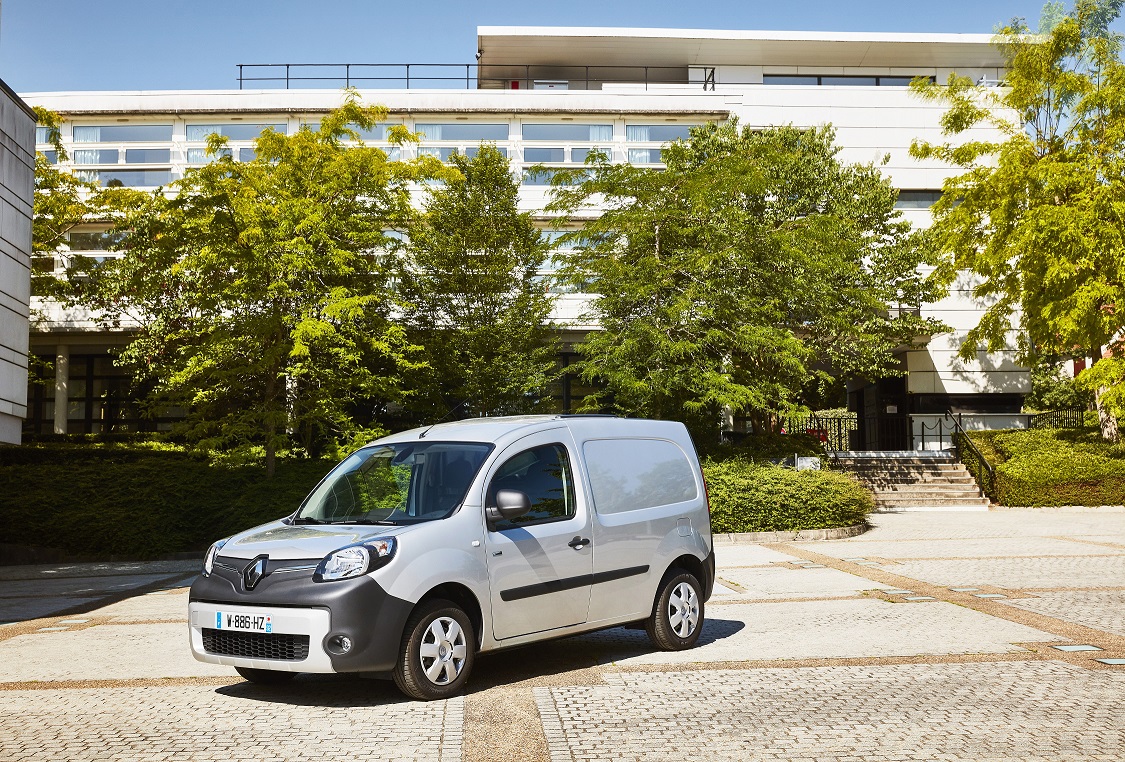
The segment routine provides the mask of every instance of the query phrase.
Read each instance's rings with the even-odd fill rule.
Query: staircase
[[[875,493],[875,512],[925,511],[987,511],[991,503],[982,493],[971,474],[956,457],[946,451],[905,451],[865,452],[836,452],[837,466],[850,472]]]

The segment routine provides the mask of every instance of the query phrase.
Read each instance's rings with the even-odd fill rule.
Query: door
[[[592,570],[589,513],[575,486],[573,450],[562,440],[570,441],[569,433],[563,428],[530,436],[511,446],[491,475],[485,495],[485,505],[494,505],[496,491],[503,489],[517,490],[528,495],[532,507],[528,515],[498,522],[485,533],[494,632],[497,640],[584,623],[588,614]]]

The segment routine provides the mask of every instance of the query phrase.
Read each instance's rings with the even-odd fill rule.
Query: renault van
[[[379,439],[353,453],[326,476],[291,516],[214,542],[190,591],[190,646],[197,660],[231,666],[248,681],[277,684],[299,673],[354,672],[393,679],[402,692],[420,700],[454,695],[466,682],[477,654],[619,625],[643,625],[656,649],[690,649],[699,638],[716,573],[706,491],[696,452],[683,424],[665,421],[562,415],[473,419],[412,430]]]

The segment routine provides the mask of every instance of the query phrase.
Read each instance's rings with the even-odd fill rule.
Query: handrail
[[[954,425],[954,435],[960,433],[975,457],[976,457],[988,474],[989,488],[985,490],[986,494],[995,486],[995,467],[991,465],[972,441],[967,432],[963,427],[957,417],[956,418],[950,409],[945,413],[945,417],[950,419]]]
[[[705,90],[715,90],[715,67],[696,64],[670,65],[582,64],[386,63],[343,63],[293,63],[237,64],[239,90],[253,83],[272,83],[285,88],[311,82],[341,82],[348,86],[370,83],[386,87],[420,85],[424,87],[429,83],[456,83],[469,90],[486,83],[507,86],[517,83],[520,89],[531,89],[539,79],[554,82],[561,77],[574,82],[584,82],[586,90],[593,84],[624,82],[642,84],[647,91],[650,84],[672,84],[701,87]],[[723,84],[761,84],[728,82]]]

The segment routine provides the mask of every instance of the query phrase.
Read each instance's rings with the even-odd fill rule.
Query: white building
[[[613,161],[660,165],[660,145],[686,135],[691,125],[736,117],[746,126],[834,124],[843,161],[878,162],[890,155],[882,170],[899,190],[904,217],[923,227],[950,167],[909,157],[913,139],[938,141],[943,107],[916,99],[906,85],[917,75],[944,81],[952,71],[991,83],[1001,79],[1003,61],[988,35],[815,33],[631,29],[479,27],[477,63],[468,65],[240,66],[241,90],[225,91],[27,93],[26,100],[60,113],[72,169],[100,182],[147,188],[165,184],[204,160],[204,136],[217,130],[228,136],[235,159],[253,156],[252,141],[265,124],[291,132],[341,103],[341,86],[358,87],[363,101],[387,106],[391,120],[426,136],[420,147],[401,149],[445,155],[491,140],[505,150],[517,170],[532,164],[580,165],[591,148],[609,149]],[[953,326],[953,333],[933,337],[927,346],[901,353],[909,375],[851,390],[851,404],[862,416],[887,417],[955,411],[1016,413],[1029,386],[1028,372],[1014,363],[1014,352],[1001,352],[967,364],[956,360],[956,349],[981,312],[966,288],[923,310]],[[122,404],[127,381],[106,354],[122,337],[101,332],[84,316],[54,312],[53,322],[32,334],[33,350],[56,362],[57,384],[34,389],[26,429],[33,431],[99,431],[128,419]],[[71,233],[71,250],[96,253],[110,242],[94,225]],[[526,178],[520,201],[529,210],[541,210],[547,200],[544,180]],[[583,297],[565,294],[558,302],[556,319],[572,322],[582,312]],[[863,444],[875,447],[899,446],[871,426]],[[54,404],[52,389],[66,390],[68,405]],[[571,337],[592,327],[571,324]]]
[[[30,271],[32,204],[34,168],[34,112],[0,79],[0,443],[20,443],[22,424],[27,412]]]

